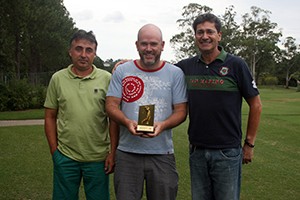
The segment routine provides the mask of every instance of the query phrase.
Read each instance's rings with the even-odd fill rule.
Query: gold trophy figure
[[[150,121],[151,117],[151,111],[149,106],[145,106],[146,113],[146,117],[143,119],[141,123],[144,124],[148,125]]]
[[[139,113],[138,122],[137,131],[144,132],[154,132],[154,105],[144,105],[139,107]]]

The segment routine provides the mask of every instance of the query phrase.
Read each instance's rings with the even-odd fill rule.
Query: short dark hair
[[[221,25],[222,27],[220,19],[218,17],[211,13],[205,13],[200,15],[194,20],[193,25],[194,32],[196,32],[197,25],[200,24],[201,24],[207,21],[215,24],[215,29],[216,27],[218,34],[221,30]]]
[[[93,32],[91,31],[88,32],[84,30],[79,29],[81,30],[76,31],[71,38],[70,42],[70,46],[74,40],[83,39],[85,39],[91,42],[91,43],[95,43],[96,47],[95,46],[95,50],[97,50],[97,46],[98,44],[95,36]]]

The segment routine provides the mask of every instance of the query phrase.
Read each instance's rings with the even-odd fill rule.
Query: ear
[[[164,49],[165,41],[162,41],[161,47],[162,45],[162,52]]]
[[[221,31],[218,33],[219,37],[219,43],[221,40],[222,36],[222,32]]]
[[[137,51],[138,51],[138,41],[135,42],[135,43]]]

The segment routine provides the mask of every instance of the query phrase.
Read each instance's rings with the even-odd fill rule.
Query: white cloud
[[[142,26],[147,23],[154,23],[162,29],[164,39],[166,43],[165,48],[162,54],[162,59],[170,60],[174,60],[174,54],[173,50],[170,46],[169,41],[174,35],[180,32],[176,21],[182,17],[182,8],[190,3],[190,0],[154,0],[150,1],[138,0],[111,0],[107,1],[91,0],[85,0],[83,4],[81,0],[64,0],[64,4],[79,29],[92,30],[96,35],[99,44],[98,55],[104,60],[112,58],[113,59],[129,58],[134,59],[139,57],[135,47],[135,42],[138,30]],[[283,37],[291,36],[297,39],[296,42],[300,44],[300,28],[297,24],[300,19],[298,8],[300,7],[300,2],[295,0],[285,0],[283,9],[283,2],[278,0],[217,0],[213,1],[209,0],[202,0],[196,3],[201,5],[205,5],[213,9],[215,15],[221,15],[225,13],[225,8],[234,5],[234,9],[237,13],[237,21],[241,20],[241,14],[250,13],[251,6],[256,6],[262,9],[271,11],[270,20],[278,24],[278,28],[282,28]]]
[[[103,22],[107,22],[120,23],[124,21],[125,19],[124,15],[119,11],[114,11],[113,13],[109,14],[104,17]]]
[[[77,19],[74,21],[88,21],[93,19],[94,15],[92,10],[81,10],[83,11],[75,12],[73,18],[73,19]]]

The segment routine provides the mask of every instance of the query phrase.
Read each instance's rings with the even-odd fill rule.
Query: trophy
[[[154,132],[154,105],[142,105],[144,106],[139,106],[139,111],[138,122],[137,131],[142,132],[146,132],[144,133],[150,132]]]

